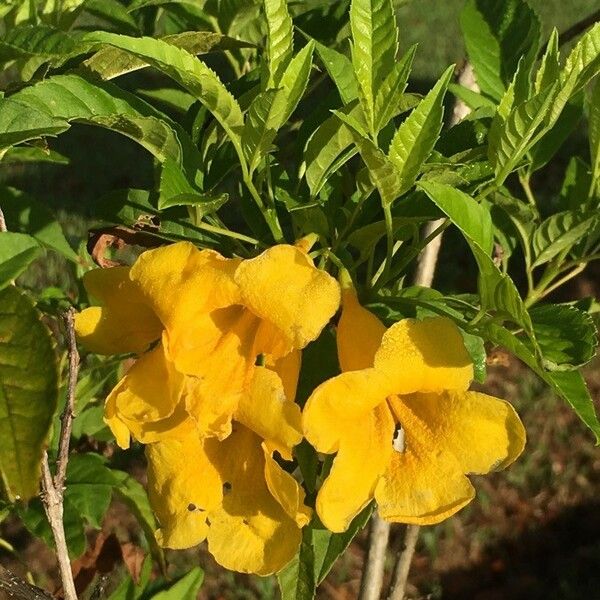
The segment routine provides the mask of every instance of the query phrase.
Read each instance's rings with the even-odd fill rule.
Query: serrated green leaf
[[[276,89],[271,89],[261,93],[253,100],[247,116],[242,135],[242,145],[250,174],[257,168],[261,160],[269,151],[278,130],[282,127],[292,114],[306,89],[311,69],[314,44],[310,41],[290,62],[280,79],[280,87]]]
[[[535,257],[532,266],[536,267],[546,263],[551,260],[561,252],[570,248],[579,242],[591,230],[598,225],[600,217],[597,213],[567,211],[552,215],[541,224],[534,233],[532,240],[532,249]]]
[[[121,49],[109,46],[102,48],[82,64],[85,68],[104,80],[108,80],[147,67],[150,63]],[[231,50],[239,48],[250,47],[250,44],[211,31],[188,31],[165,36],[159,39],[164,42],[187,51],[191,54],[200,55],[219,50]]]
[[[36,495],[39,489],[40,466],[43,450],[46,446],[58,395],[58,362],[51,335],[47,327],[40,320],[40,315],[29,298],[12,285],[0,291],[0,379],[3,384],[0,388],[0,472],[5,492],[11,502],[18,498],[26,500]]]
[[[552,85],[558,80],[560,75],[559,52],[559,42],[557,29],[553,28],[552,32],[548,41],[546,49],[535,77],[534,87],[535,93],[539,93],[544,89]]]
[[[0,100],[0,146],[9,145],[22,128],[22,122],[27,120],[31,111],[46,115],[47,119],[62,123],[77,121],[109,128],[133,139],[162,161],[168,158],[184,164],[193,171],[199,160],[196,149],[183,129],[162,113],[140,99],[108,82],[91,81],[79,75],[71,74],[55,76],[24,89],[5,100]],[[18,104],[21,114],[12,116],[11,121],[5,121],[4,103]],[[39,137],[47,132],[43,131],[35,136],[27,137]]]
[[[166,160],[163,164],[161,170],[158,206],[159,210],[161,210],[175,206],[194,206],[196,217],[202,218],[207,215],[215,212],[225,204],[228,200],[228,195],[224,193],[220,194],[203,193],[190,183],[180,168],[174,161]]]
[[[0,290],[8,285],[15,279],[41,254],[42,250],[35,238],[27,234],[11,232],[0,232]]]
[[[483,93],[499,101],[516,71],[520,58],[524,58],[524,69],[528,72],[536,58],[540,32],[540,22],[534,11],[522,0],[506,0],[502,2],[490,2],[486,0],[468,0],[461,13],[460,22],[469,58],[474,68],[478,84]]]
[[[400,126],[393,137],[389,151],[389,159],[394,166],[401,182],[398,195],[402,195],[414,185],[423,164],[433,149],[441,130],[443,119],[443,99],[449,82],[453,72],[453,67],[449,67],[444,73],[432,89]]]
[[[493,119],[488,138],[489,144],[489,158],[495,170],[496,176],[496,183],[499,187],[511,172],[516,168],[527,152],[548,128],[543,126],[555,96],[556,84],[537,94],[530,99],[514,107],[505,120],[499,113]]]
[[[490,108],[494,109],[496,105],[494,102],[485,96],[471,89],[455,83],[449,83],[448,90],[471,109],[486,108]]]
[[[504,347],[526,364],[554,389],[557,394],[570,405],[581,420],[595,435],[597,445],[600,444],[600,425],[593,402],[588,390],[584,379],[579,371],[557,371],[549,373],[543,370],[529,348],[516,335],[505,328],[489,321],[482,326],[481,333],[486,339]]]
[[[204,571],[199,567],[193,567],[192,569],[166,590],[160,592],[152,596],[152,600],[179,600],[196,598],[202,585],[204,578]]]
[[[374,130],[378,132],[389,123],[390,119],[398,112],[397,108],[406,87],[411,70],[417,46],[413,45],[398,63],[394,64],[390,72],[376,92],[374,107]]]
[[[541,352],[545,367],[550,370],[572,370],[582,366],[587,363],[594,357],[598,342],[597,331],[591,316],[571,305],[549,305],[535,306],[530,311],[533,325]]]
[[[77,511],[79,515],[93,527],[97,529],[101,528],[104,516],[110,504],[113,488],[118,482],[113,473],[107,466],[104,458],[96,454],[86,453],[88,454],[73,454],[68,462],[65,496]]]
[[[490,256],[493,238],[490,216],[484,208],[467,195],[447,185],[431,182],[421,182],[419,185],[437,206],[448,215],[450,219],[459,229],[469,244],[479,267],[479,277],[478,284],[482,310],[497,311],[504,318],[510,320],[524,328],[535,347],[535,336],[529,315],[514,283],[508,275],[502,273],[494,263]]]
[[[334,111],[335,115],[346,124],[351,131],[356,145],[368,169],[370,179],[379,192],[383,205],[391,205],[400,195],[403,183],[396,167],[386,155],[367,137],[367,133],[363,130],[359,121],[339,111]]]
[[[89,41],[103,43],[122,49],[142,59],[180,84],[198,99],[213,115],[223,128],[241,156],[240,135],[243,125],[243,118],[240,106],[215,73],[203,63],[187,51],[173,46],[163,41],[146,37],[134,38],[103,32],[95,32],[85,37]]]
[[[315,596],[316,586],[317,586],[314,569],[314,552],[312,542],[312,531],[311,527],[305,527],[302,531],[302,541],[297,555],[277,575],[278,582],[281,596],[281,600],[313,600]]]
[[[347,104],[358,98],[358,83],[352,69],[352,62],[343,54],[316,41],[315,46],[316,51],[332,80],[337,88],[343,103]]]
[[[53,213],[47,206],[32,196],[13,188],[0,186],[0,205],[4,213],[7,227],[9,232],[17,232],[30,235],[42,245],[58,252],[66,258],[75,262],[79,260],[77,253],[73,250],[67,241],[61,227]],[[0,248],[2,245],[2,240],[0,240]]]
[[[376,117],[375,112],[375,100],[378,89],[393,68],[398,47],[398,32],[391,0],[352,0],[350,10],[350,22],[352,33],[352,62],[359,89],[359,96],[369,127],[370,132],[374,138]]]
[[[591,160],[592,174],[592,187],[590,191],[590,196],[592,196],[595,190],[600,192],[600,77],[595,84],[590,98],[588,122],[589,126],[589,143]]]
[[[269,76],[267,82],[266,89],[275,87],[279,87],[280,80],[292,57],[293,47],[293,27],[292,20],[289,14],[286,0],[263,0],[267,26],[267,49]]]

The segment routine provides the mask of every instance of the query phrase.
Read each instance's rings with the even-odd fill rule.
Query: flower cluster
[[[93,270],[84,276],[84,286],[100,305],[85,309],[75,319],[78,338],[90,351],[105,354],[135,353],[138,359],[106,399],[105,418],[121,448],[128,448],[131,437],[147,446],[149,497],[160,525],[156,539],[169,548],[191,548],[206,539],[214,559],[229,569],[266,575],[280,570],[298,551],[302,529],[312,518],[302,487],[285,466],[293,459],[293,448],[305,437],[321,453],[337,453],[331,471],[317,494],[316,511],[326,527],[335,532],[345,531],[353,517],[375,497],[383,519],[407,523],[433,524],[451,515],[472,499],[474,491],[465,473],[484,473],[510,464],[523,449],[525,434],[518,416],[506,402],[468,390],[472,377],[472,365],[458,329],[449,319],[402,320],[388,329],[360,304],[348,278],[343,278],[343,294],[337,281],[312,263],[306,239],[295,245],[276,245],[251,260],[230,259],[184,242],[144,252],[132,266]],[[343,310],[336,330],[341,374],[319,385],[311,395],[302,414],[295,400],[303,348],[316,339],[338,310],[341,297]]]

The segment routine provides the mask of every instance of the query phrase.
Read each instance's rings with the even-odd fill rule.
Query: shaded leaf
[[[160,592],[152,596],[152,600],[176,600],[196,598],[201,587],[204,577],[204,571],[199,567],[194,567],[166,590]]]
[[[35,238],[28,234],[9,232],[0,232],[0,289],[7,286],[27,268],[41,253],[41,249]]]

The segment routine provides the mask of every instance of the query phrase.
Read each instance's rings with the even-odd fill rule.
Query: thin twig
[[[65,600],[77,600],[77,596],[68,553],[63,521],[63,505],[64,487],[69,455],[69,446],[74,415],[75,391],[79,367],[79,356],[75,340],[73,308],[64,314],[64,321],[66,329],[69,361],[69,370],[66,405],[61,417],[61,424],[57,459],[56,464],[56,475],[52,478],[47,452],[44,452],[42,463],[42,491],[41,498],[52,532],[56,548],[57,559]]]
[[[0,232],[6,232],[7,230],[6,223],[5,219],[4,214],[1,208],[0,209]]]
[[[387,600],[404,600],[407,580],[412,560],[418,539],[420,528],[418,525],[408,525],[406,529],[403,547],[399,554],[394,573],[393,580],[389,595]]]
[[[359,596],[359,600],[379,600],[382,588],[385,566],[386,554],[390,530],[390,524],[382,520],[375,511],[371,519],[369,530],[369,544],[366,564],[361,581],[361,586]]]

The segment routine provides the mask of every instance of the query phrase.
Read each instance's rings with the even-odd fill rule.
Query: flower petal
[[[386,329],[379,319],[372,313],[360,305],[355,291],[351,288],[345,288],[342,294],[342,312],[337,329],[337,345],[339,362],[342,371],[348,371],[364,369],[373,366],[374,358]]]
[[[384,402],[386,397],[392,392],[388,379],[376,370],[372,368],[359,371],[349,371],[328,380],[316,388],[305,405],[302,422],[305,436],[319,452],[332,453],[338,451],[340,439],[349,431],[353,431],[356,424],[378,405]]]
[[[243,392],[234,418],[266,440],[271,450],[278,451],[285,460],[292,460],[292,448],[302,440],[300,407],[293,402],[286,399],[282,382],[277,373],[265,367],[255,367],[253,379],[244,394]]]
[[[210,525],[208,535],[209,550],[220,565],[232,570],[265,575],[277,572],[291,560],[299,548],[301,537],[301,530],[270,492],[265,479],[265,458],[261,445],[261,439],[242,425],[236,424],[234,431],[227,439],[221,442],[213,438],[205,439],[204,446],[211,461],[218,471],[223,484],[224,495],[222,505],[209,513]]]
[[[239,303],[239,293],[233,278],[233,274],[239,263],[239,259],[227,259],[212,250],[199,250],[189,242],[181,242],[147,251],[141,254],[131,269],[131,279],[138,284],[148,302],[169,330],[193,321],[197,314]]]
[[[285,356],[271,362],[267,361],[266,366],[278,374],[282,382],[286,399],[293,402],[295,399],[301,366],[302,354],[300,350],[290,352]]]
[[[394,389],[396,394],[408,394],[416,391],[435,392],[449,389],[463,391],[468,388],[473,377],[473,366],[459,331],[452,321],[446,318],[435,317],[419,321],[408,319],[401,320],[388,329],[383,337],[381,346],[375,356],[374,364],[376,369],[386,374],[394,383]]]
[[[329,274],[315,267],[310,257],[294,246],[278,245],[267,250],[256,258],[243,261],[235,272],[235,280],[239,285],[244,304],[258,316],[277,327],[285,338],[287,350],[284,354],[294,349],[301,349],[317,337],[339,306],[340,293],[338,284]]]
[[[136,285],[129,279],[130,267],[115,267],[106,269],[95,269],[86,273],[83,277],[83,282],[88,293],[102,305],[88,308],[75,316],[75,328],[78,339],[89,351],[101,354],[114,354],[131,352],[140,353],[146,350],[153,341],[160,338],[162,324]]]
[[[427,428],[399,398],[390,398],[389,402],[396,417],[400,422],[405,432],[405,451],[393,451],[388,468],[377,484],[375,495],[380,516],[387,521],[424,525],[435,524],[451,516],[471,501],[474,496],[474,490],[470,482],[464,475],[460,464],[451,452],[445,449]]]
[[[121,447],[128,447],[129,441],[123,430],[124,425],[140,441],[144,443],[155,440],[151,434],[149,439],[144,433],[152,434],[153,424],[163,421],[172,416],[181,399],[185,377],[174,369],[173,365],[165,356],[162,345],[158,345],[155,349],[141,356],[130,369],[125,376],[110,393],[106,401],[105,419]],[[172,424],[182,420],[183,415]]]
[[[505,401],[478,392],[445,392],[441,394],[415,394],[402,400],[417,417],[426,423],[436,439],[436,444],[452,452],[460,464],[463,473],[473,473],[484,474],[491,471],[504,468],[516,460],[524,448],[526,435],[523,425],[513,407]]]
[[[312,513],[311,509],[304,504],[305,498],[305,494],[303,489],[293,477],[287,472],[273,459],[271,450],[265,442],[262,445],[265,457],[265,479],[270,492],[283,508],[288,515],[297,523],[298,527],[304,527],[309,523]]]
[[[151,504],[160,524],[160,528],[157,532],[157,541],[163,546],[175,549],[189,548],[196,545],[205,539],[208,533],[207,517],[210,511],[219,506],[222,500],[222,481],[218,472],[208,458],[198,436],[192,433],[179,439],[166,440],[146,446],[146,454],[148,461],[148,491]]]
[[[394,429],[394,421],[387,404],[383,403],[356,422],[346,431],[330,472],[318,494],[316,504],[317,513],[325,526],[332,532],[342,532],[346,530],[353,519],[366,505],[372,499],[377,482],[387,467],[393,450],[392,445]]]

